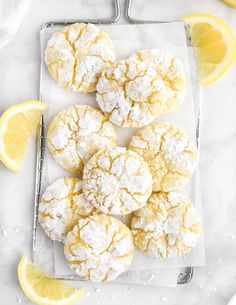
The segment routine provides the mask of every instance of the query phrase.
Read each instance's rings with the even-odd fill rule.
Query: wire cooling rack
[[[39,128],[37,146],[37,150],[35,185],[34,213],[33,233],[32,254],[34,260],[36,245],[36,234],[38,219],[38,208],[40,200],[41,193],[42,177],[43,165],[44,161],[45,141],[45,135],[44,118],[42,117]],[[58,20],[50,21],[46,23],[42,26],[41,30],[52,27],[57,26],[64,26],[72,24],[78,22],[98,24],[112,24],[118,21],[121,15],[120,0],[114,0],[112,4],[114,13],[112,17],[103,19],[78,19]],[[129,23],[136,24],[142,24],[161,23],[172,22],[175,20],[169,21],[145,20],[133,18],[131,15],[133,0],[127,0],[125,6],[125,18]],[[193,276],[193,272],[194,268],[190,266],[188,267],[182,268],[178,276],[177,283],[180,284],[185,284],[190,282]],[[200,106],[197,115],[197,120],[196,137],[198,146],[199,146],[200,134],[199,132],[200,128]],[[40,78],[40,86],[39,99],[42,100],[42,90],[41,86],[42,82],[42,61],[41,59]],[[186,37],[188,45],[191,46],[191,42],[187,35],[187,30],[186,33]]]

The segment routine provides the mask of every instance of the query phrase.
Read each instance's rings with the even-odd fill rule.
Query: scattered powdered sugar
[[[20,230],[17,226],[15,229],[15,233],[19,233],[20,231]]]
[[[80,105],[74,105],[59,112],[53,119],[48,129],[47,142],[48,147],[55,160],[64,168],[73,173],[82,174],[84,164],[97,150],[108,146],[115,145],[116,141],[116,135],[112,124],[105,118],[101,112],[90,106]]]
[[[90,297],[91,296],[91,292],[89,291],[86,292],[86,297]]]
[[[168,193],[160,192],[152,195],[149,199],[146,206],[139,210],[133,213],[133,216],[131,220],[131,228],[134,238],[134,242],[141,250],[154,257],[161,258],[168,258],[188,253],[192,248],[196,246],[200,233],[200,219],[195,209],[186,197],[177,192],[170,192]]]
[[[65,243],[65,249],[64,247],[65,256],[70,267],[80,276],[87,280],[97,282],[114,280],[117,276],[126,270],[132,261],[134,253],[134,248],[132,234],[128,228],[116,218],[102,214],[96,214],[79,221],[72,231],[68,233]]]
[[[77,178],[62,178],[57,180],[48,187],[42,196],[39,208],[38,220],[47,235],[53,240],[59,241],[63,241],[66,235],[73,227],[77,223],[79,219],[86,217],[96,212],[96,210],[91,203],[86,200],[83,194],[82,189],[82,181]]]
[[[4,225],[1,225],[0,228],[0,232],[3,237],[6,238],[8,234],[7,235],[7,230],[6,230]]]
[[[18,296],[16,296],[16,299],[17,303],[22,303],[22,301],[20,297]]]
[[[115,55],[112,43],[107,33],[106,33],[96,26],[91,24],[76,23],[66,27],[61,31],[53,34],[51,38],[48,42],[47,48],[45,52],[45,61],[48,67],[50,73],[60,86],[73,91],[82,92],[91,92],[95,90],[98,79],[102,71],[111,65],[115,59]]]
[[[110,121],[116,125],[126,127],[140,127],[146,125],[155,119],[158,115],[162,113],[166,98],[163,93],[164,83],[162,79],[152,67],[139,60],[132,58],[124,60],[120,60],[104,71],[99,79],[97,86],[97,93],[96,97],[98,104],[102,111],[106,113],[109,117]]]
[[[94,289],[95,294],[96,293],[100,293],[101,291],[101,289],[96,287]]]
[[[96,208],[106,214],[123,215],[128,214],[140,208],[145,205],[152,191],[152,179],[151,174],[145,161],[137,154],[122,147],[115,147],[99,151],[85,164],[83,175],[83,190],[86,197]]]
[[[169,123],[154,123],[138,131],[131,139],[129,148],[137,153],[144,158],[144,159],[148,164],[153,177],[153,191],[170,191],[178,189],[189,181],[196,167],[197,161],[197,148],[193,141],[187,134],[185,131],[174,125]]]

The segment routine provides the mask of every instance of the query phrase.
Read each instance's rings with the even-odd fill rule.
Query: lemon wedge
[[[0,118],[0,159],[6,167],[10,169],[15,172],[19,172],[21,169],[24,155],[31,135],[36,129],[39,123],[40,118],[47,105],[39,101],[28,101],[23,103],[17,104],[11,107],[4,112]]]
[[[69,305],[73,304],[77,301],[82,297],[84,293],[84,289],[82,288],[78,290],[58,280],[52,278],[48,275],[44,273],[27,258],[28,257],[23,256],[20,261],[18,265],[18,277],[20,285],[22,289],[28,298],[35,303],[39,305]]]
[[[234,8],[236,8],[236,0],[223,0],[223,2],[230,6]]]
[[[219,79],[233,64],[236,54],[236,40],[233,32],[229,25],[223,20],[217,17],[208,14],[200,13],[194,13],[185,16],[182,18],[186,23],[190,38],[193,46],[197,48],[197,52],[200,83],[202,85],[207,85]]]

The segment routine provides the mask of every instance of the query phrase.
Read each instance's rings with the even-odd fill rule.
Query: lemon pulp
[[[18,277],[20,285],[22,289],[28,298],[35,303],[39,305],[72,305],[82,297],[84,293],[84,288],[77,289],[61,281],[52,278],[47,274],[42,271],[36,266],[26,257],[24,255],[20,261],[18,265]]]
[[[24,155],[26,151],[31,134],[35,131],[39,123],[41,116],[47,105],[39,101],[28,101],[23,103],[17,104],[11,107],[5,111],[2,115],[0,119],[0,160],[10,169],[15,172],[19,172],[21,169]]]
[[[207,85],[219,79],[230,67],[233,63],[236,55],[236,40],[233,32],[229,25],[223,20],[217,17],[208,14],[198,13],[192,13],[181,18],[185,21],[192,44],[196,49],[197,53],[200,83],[202,85]]]

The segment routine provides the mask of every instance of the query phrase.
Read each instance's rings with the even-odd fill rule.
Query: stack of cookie
[[[186,89],[186,79],[181,62],[171,53],[158,49],[137,51],[127,59],[115,60],[115,52],[108,34],[92,24],[73,24],[54,34],[49,41],[45,54],[45,59],[49,72],[59,85],[68,90],[85,93],[96,91],[96,100],[101,111],[87,105],[75,105],[62,110],[52,119],[47,134],[47,147],[58,164],[77,177],[65,177],[56,181],[46,189],[41,199],[38,216],[39,222],[49,238],[64,243],[65,257],[70,267],[80,276],[87,280],[103,282],[113,280],[128,268],[134,256],[134,245],[149,255],[158,259],[166,259],[188,253],[196,246],[200,233],[200,220],[195,209],[189,200],[177,191],[190,180],[196,167],[197,161],[197,149],[193,141],[184,130],[170,123],[153,122],[159,115],[171,111],[183,101]],[[131,139],[128,148],[115,146],[117,138],[114,125],[126,128],[135,127],[139,129]],[[130,214],[130,222],[127,227],[117,217]]]

